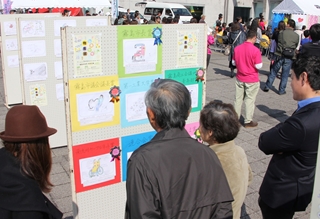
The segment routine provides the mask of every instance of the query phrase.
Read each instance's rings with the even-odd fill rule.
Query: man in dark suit
[[[291,219],[296,211],[304,211],[310,202],[312,197],[314,179],[318,148],[320,125],[319,121],[320,115],[320,57],[311,56],[313,57],[301,58],[297,60],[292,64],[291,85],[293,93],[293,99],[298,101],[298,108],[291,117],[284,122],[265,132],[260,135],[259,144],[259,148],[266,154],[273,154],[259,191],[260,196],[259,203],[262,213],[264,219]]]

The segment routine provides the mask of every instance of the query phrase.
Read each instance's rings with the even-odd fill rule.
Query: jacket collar
[[[233,148],[234,146],[235,148],[235,145],[234,140],[232,140],[224,143],[211,145],[209,146],[211,150],[212,149],[215,152],[227,151]]]
[[[297,114],[302,113],[309,110],[309,109],[320,108],[320,102],[315,102],[311,103],[303,107],[297,111],[297,110],[292,114]]]
[[[151,141],[155,141],[168,139],[185,138],[190,138],[190,136],[187,131],[183,128],[182,130],[178,128],[171,128],[169,129],[165,129],[157,133]]]

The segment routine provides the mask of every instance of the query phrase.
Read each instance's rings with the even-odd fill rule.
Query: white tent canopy
[[[13,4],[12,2],[11,8],[50,8],[62,8],[71,7],[84,8],[82,7],[91,8],[98,8],[111,7],[109,0],[12,0]]]
[[[314,15],[320,15],[320,1],[318,0],[283,0],[279,5],[272,10],[273,13],[284,14],[295,14]]]

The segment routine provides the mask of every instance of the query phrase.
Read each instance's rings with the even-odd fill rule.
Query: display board
[[[205,24],[189,24],[187,25],[126,25],[95,28],[67,27],[62,31],[62,37],[65,95],[66,99],[67,129],[71,173],[72,197],[75,204],[74,217],[82,219],[89,218],[111,219],[124,217],[126,194],[125,186],[127,161],[133,152],[143,144],[149,141],[156,134],[149,123],[145,112],[144,95],[154,81],[160,78],[170,78],[184,83],[189,90],[192,98],[192,111],[185,127],[192,137],[199,124],[199,113],[205,101],[205,68],[206,64],[207,28]]]
[[[320,176],[320,160],[319,155],[317,159],[317,160],[315,176],[314,186],[313,191],[312,204],[310,216],[310,219],[319,219],[320,217]],[[319,135],[319,140],[318,145],[319,143],[318,150],[319,152],[320,150],[320,133]]]
[[[19,31],[17,27],[18,18],[34,18],[57,17],[61,17],[61,13],[51,13],[49,14],[17,14],[1,15],[0,23],[1,33],[1,56],[3,77],[5,97],[5,105],[10,106],[15,104],[19,104],[23,103],[23,96],[21,86],[22,81],[21,81],[19,61],[19,54],[18,35]]]
[[[92,16],[90,17],[75,17],[25,18],[19,18],[18,27],[18,45],[20,49],[19,55],[20,61],[22,79],[22,84],[23,104],[32,105],[37,105],[45,116],[50,127],[56,128],[59,131],[54,135],[50,137],[50,147],[67,146],[67,141],[63,82],[63,77],[62,56],[60,28],[67,26],[87,27],[90,26],[108,26],[108,17]]]

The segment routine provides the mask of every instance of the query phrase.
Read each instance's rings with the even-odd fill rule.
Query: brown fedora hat
[[[3,141],[12,142],[27,142],[35,140],[42,138],[47,137],[56,133],[57,131],[56,129],[48,127],[47,124],[46,119],[37,106],[23,105],[18,105],[20,106],[15,106],[10,109],[7,113],[5,121],[5,131],[0,133],[0,137]]]

